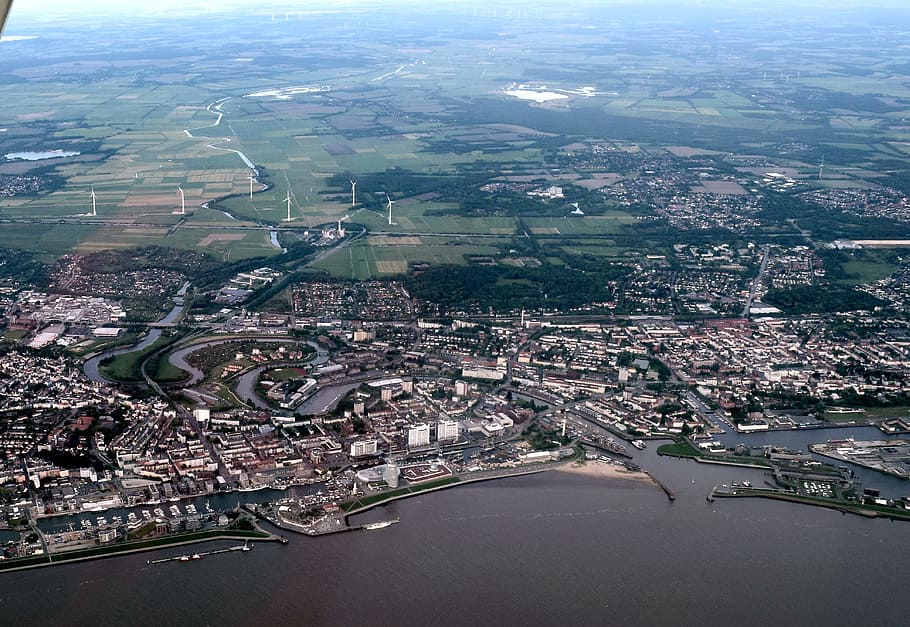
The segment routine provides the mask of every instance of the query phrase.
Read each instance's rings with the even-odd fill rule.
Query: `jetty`
[[[198,560],[210,556],[220,554],[236,552],[246,552],[251,550],[253,546],[246,542],[244,544],[225,548],[193,553],[147,561],[148,564],[159,564],[169,562],[181,562]]]
[[[674,501],[676,497],[674,492],[668,487],[650,473],[646,471],[644,471],[659,488],[665,493],[669,501]]]

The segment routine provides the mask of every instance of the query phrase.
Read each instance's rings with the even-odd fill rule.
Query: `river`
[[[232,342],[247,342],[251,339],[247,337],[226,337],[213,340],[191,344],[173,352],[168,355],[168,361],[174,366],[191,374],[190,379],[182,384],[187,387],[196,384],[204,378],[204,373],[187,362],[186,357],[190,354],[204,348]],[[263,371],[276,367],[273,364],[254,368],[239,376],[234,389],[239,398],[250,399],[258,408],[266,408],[270,407],[255,393],[255,383]],[[315,357],[306,363],[313,365],[320,365],[328,361],[328,352],[316,342],[306,341],[316,352]],[[281,343],[298,343],[302,340],[283,337],[255,338],[264,343],[276,342]]]
[[[353,532],[315,539],[294,535],[287,546],[259,544],[249,553],[212,556],[193,563],[146,564],[148,559],[186,552],[178,548],[45,569],[1,574],[0,609],[18,624],[395,625],[433,624],[438,625],[722,625],[733,624],[904,625],[910,601],[904,589],[910,546],[910,525],[843,515],[829,510],[756,499],[704,501],[708,486],[742,470],[660,458],[649,448],[638,459],[679,494],[672,504],[654,485],[552,472],[465,486],[390,504],[364,515],[376,519],[399,516],[401,523],[381,530]]]
[[[91,381],[106,383],[110,382],[101,375],[99,368],[101,362],[109,357],[143,350],[158,340],[162,333],[161,328],[154,328],[149,330],[145,337],[138,344],[105,351],[85,361],[83,368],[86,375]],[[158,322],[168,324],[175,322],[182,313],[185,303],[184,298],[190,283],[185,283],[174,298],[174,305],[170,312]]]

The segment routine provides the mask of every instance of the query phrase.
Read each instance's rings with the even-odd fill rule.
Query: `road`
[[[742,312],[742,317],[748,317],[751,308],[754,302],[757,289],[760,285],[769,261],[770,252],[770,248],[768,244],[765,244],[763,248],[763,257],[757,277],[753,281],[750,287],[749,297],[748,297]]]

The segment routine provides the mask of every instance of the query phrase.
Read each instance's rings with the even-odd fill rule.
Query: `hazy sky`
[[[156,0],[152,2],[132,2],[128,0],[14,0],[6,31],[8,35],[23,34],[29,25],[37,21],[46,23],[73,17],[91,18],[108,16],[121,18],[125,15],[142,16],[183,15],[226,12],[243,8],[261,13],[290,11],[294,13],[319,13],[341,11],[352,8],[410,6],[427,13],[438,7],[456,7],[475,8],[486,13],[499,9],[515,8],[524,11],[532,9],[558,14],[561,4],[552,0],[214,0]],[[719,15],[740,8],[756,7],[768,11],[795,9],[811,13],[826,13],[843,9],[861,11],[874,7],[907,9],[908,0],[574,0],[567,6],[576,12],[587,5],[601,8],[613,5],[643,7],[644,15],[661,16],[656,6],[716,8]]]
[[[220,11],[241,6],[255,7],[265,11],[272,10],[316,11],[327,8],[342,8],[346,6],[374,6],[414,4],[427,8],[439,4],[487,7],[502,6],[524,7],[529,6],[548,6],[558,12],[559,3],[548,0],[400,0],[296,0],[157,0],[153,2],[136,3],[119,0],[14,0],[13,14],[31,15],[51,12],[56,13],[74,13],[93,12],[98,10],[139,13],[157,13],[176,10]],[[804,6],[861,8],[866,7],[884,7],[907,8],[907,0],[575,0],[572,5],[594,4],[601,6],[612,4],[636,5],[649,4],[731,7],[738,6]]]

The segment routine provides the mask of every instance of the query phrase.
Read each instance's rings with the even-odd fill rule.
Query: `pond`
[[[68,151],[56,150],[35,152],[29,151],[8,153],[4,155],[5,159],[10,160],[16,160],[35,161],[56,158],[78,156],[81,152],[73,151]]]

